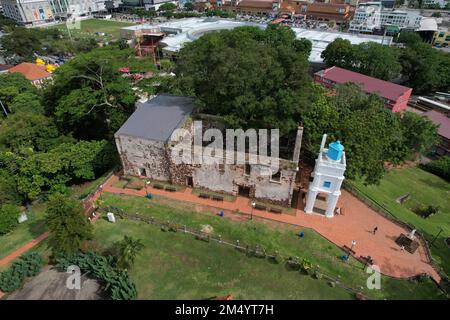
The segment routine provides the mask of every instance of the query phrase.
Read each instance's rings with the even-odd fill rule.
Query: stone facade
[[[225,152],[223,164],[209,162],[205,162],[209,164],[199,164],[179,163],[173,159],[173,143],[157,141],[119,134],[115,135],[116,145],[122,162],[124,174],[145,177],[155,180],[168,182],[179,185],[184,185],[196,188],[202,188],[221,193],[235,195],[244,195],[250,198],[290,207],[297,174],[303,128],[299,128],[294,149],[292,160],[280,159],[276,158],[279,162],[280,173],[271,174],[270,166],[275,158],[271,158],[269,164],[244,164],[228,163]],[[205,154],[212,154],[208,147],[200,147],[200,149],[194,149],[191,155],[193,159],[201,154],[205,160]],[[186,121],[184,128],[188,128],[192,132],[193,126],[191,121]],[[188,140],[189,145],[193,142]],[[246,159],[250,156],[245,154]]]

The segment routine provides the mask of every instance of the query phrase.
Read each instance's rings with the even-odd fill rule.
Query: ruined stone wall
[[[195,186],[206,188],[218,192],[222,192],[237,195],[239,186],[250,187],[250,197],[264,201],[282,205],[289,206],[291,202],[293,189],[295,181],[296,170],[281,170],[281,177],[279,182],[271,181],[271,176],[267,174],[267,167],[260,165],[251,165],[250,175],[245,175],[245,165],[236,165],[226,164],[223,171],[220,170],[219,165],[204,165],[194,169],[193,176],[193,181]]]
[[[169,162],[166,156],[166,147],[164,143],[159,141],[155,141],[123,135],[120,135],[115,137],[117,148],[122,162],[123,170],[125,175],[139,175],[139,168],[145,168],[146,172],[146,176],[152,179],[163,181],[169,181],[170,179]]]
[[[192,177],[194,187],[207,189],[217,192],[238,195],[239,186],[250,188],[250,197],[259,200],[286,206],[290,206],[297,173],[298,162],[287,160],[279,159],[281,176],[279,181],[271,181],[270,167],[274,158],[269,158],[269,165],[252,164],[249,176],[245,172],[245,164],[226,164],[222,166],[211,161],[207,164],[194,161],[199,157],[202,158],[206,154],[211,156],[208,160],[215,157],[211,148],[205,147],[191,153],[195,164],[183,163],[176,163],[172,159],[173,142],[166,145],[164,143],[125,136],[118,136],[116,141],[125,174],[139,175],[139,168],[145,168],[148,177],[154,179],[181,185],[187,185],[188,177]],[[226,163],[234,154],[229,155],[226,151],[220,158]],[[192,122],[184,124],[184,128],[192,132]],[[185,139],[185,143],[192,144],[192,139]],[[300,147],[300,143],[297,143],[296,149]],[[246,162],[250,155],[246,154]]]

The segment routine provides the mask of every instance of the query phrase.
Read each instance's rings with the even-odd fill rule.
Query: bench
[[[260,204],[256,204],[254,207],[255,209],[264,211],[266,210],[266,206]]]
[[[270,212],[278,214],[281,214],[282,212],[282,210],[278,208],[270,208],[269,211]]]
[[[213,200],[218,201],[223,201],[224,199],[224,197],[222,196],[217,195],[213,195],[212,198]]]
[[[162,189],[160,190],[164,189],[164,186],[160,184],[155,184],[152,186],[156,189]]]
[[[175,187],[170,186],[166,186],[165,189],[167,191],[172,192],[176,192],[177,191]]]
[[[210,195],[205,193],[200,193],[199,196],[200,198],[209,199],[210,197]]]

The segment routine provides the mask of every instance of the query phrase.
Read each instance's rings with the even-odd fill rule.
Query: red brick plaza
[[[301,209],[295,209],[295,215],[281,214],[275,214],[254,209],[250,206],[250,199],[238,196],[234,202],[227,201],[219,202],[213,200],[200,198],[192,192],[192,188],[187,188],[182,192],[171,192],[153,188],[148,185],[147,190],[152,194],[209,207],[241,213],[279,222],[313,229],[339,247],[350,246],[353,239],[358,244],[353,248],[356,256],[371,256],[375,264],[379,266],[382,274],[398,278],[408,278],[423,273],[429,274],[435,281],[440,282],[440,276],[430,263],[424,247],[420,245],[416,252],[412,254],[400,249],[394,240],[402,233],[409,233],[406,229],[383,217],[344,189],[338,203],[344,213],[330,219],[323,216],[306,214]],[[136,190],[113,187],[114,182],[118,180],[119,176],[113,175],[105,183],[89,200],[91,204],[100,197],[102,192],[142,197],[146,195],[146,189]],[[49,236],[46,232],[8,255],[0,260],[0,267],[4,266],[32,248]],[[371,231],[377,226],[379,231],[374,235]],[[90,222],[95,222],[98,216]],[[0,298],[4,295],[0,291]]]
[[[377,213],[347,191],[343,189],[338,205],[345,214],[329,218],[319,215],[306,214],[301,210],[295,208],[295,215],[285,214],[276,214],[258,210],[251,207],[250,199],[238,196],[234,202],[226,201],[220,202],[208,199],[203,199],[192,193],[192,188],[187,188],[181,192],[171,192],[153,188],[148,185],[147,190],[152,194],[183,201],[230,211],[237,211],[241,213],[275,221],[313,229],[332,242],[341,247],[346,246],[350,247],[353,240],[357,243],[354,248],[355,256],[371,256],[375,264],[379,266],[382,274],[398,278],[407,278],[423,273],[429,274],[435,281],[440,282],[440,277],[436,270],[432,267],[425,250],[422,244],[413,255],[401,249],[394,241],[402,233],[407,234],[409,231]],[[120,177],[113,176],[103,185],[102,192],[144,197],[146,193],[146,189],[137,190],[117,188],[112,186]],[[379,231],[374,235],[371,231],[377,226]]]

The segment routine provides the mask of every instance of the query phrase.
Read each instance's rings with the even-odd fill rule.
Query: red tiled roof
[[[423,114],[428,118],[434,123],[439,125],[439,127],[438,131],[439,135],[448,139],[450,139],[450,118],[448,117],[444,114],[434,110],[432,110],[425,113]]]
[[[406,92],[412,89],[407,87],[396,84],[386,81],[371,77],[355,72],[344,69],[335,66],[318,72],[317,71],[316,75],[340,84],[351,82],[360,85],[362,90],[369,93],[377,93],[381,96],[390,100],[395,101]]]
[[[237,7],[240,8],[253,8],[268,9],[272,9],[272,3],[276,1],[273,0],[243,0],[237,4]]]
[[[52,75],[46,71],[44,66],[39,66],[35,64],[31,63],[21,63],[8,70],[8,72],[13,73],[20,73],[25,76],[25,78],[31,81],[37,80],[49,77]]]

